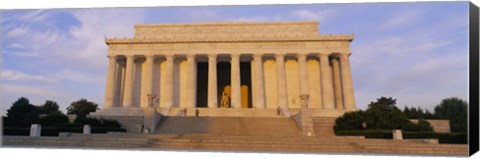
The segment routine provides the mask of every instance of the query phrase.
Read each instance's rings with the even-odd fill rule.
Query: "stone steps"
[[[37,137],[15,136],[5,136],[3,140],[3,145],[8,146],[31,146],[54,147],[72,147],[91,148],[95,147],[106,148],[144,148],[149,146],[150,140],[143,138],[109,138],[91,137],[84,135],[85,136],[71,137]]]
[[[127,116],[142,116],[144,115],[144,111],[143,108],[135,107],[129,108],[125,108],[104,108],[98,111],[92,113],[91,112],[89,116]]]
[[[319,136],[335,136],[335,134],[333,128],[333,127],[335,123],[335,118],[314,118],[313,120],[314,130],[316,135]]]
[[[4,143],[5,146],[41,146],[58,147],[107,148],[138,149],[184,150],[226,150],[230,151],[287,152],[314,153],[365,153],[372,154],[376,153],[387,154],[417,154],[440,155],[457,155],[466,156],[468,153],[468,145],[440,144],[434,144],[420,143],[408,140],[369,139],[340,137],[333,137],[329,138],[294,136],[289,137],[277,136],[222,136],[198,134],[171,135],[155,134],[142,134],[117,133],[113,134],[92,134],[88,135],[74,134],[69,137],[39,137],[5,136]]]
[[[278,117],[280,118],[269,118],[247,117],[163,117],[159,124],[155,133],[164,134],[208,134],[220,136],[221,135],[227,135],[270,136],[298,136],[301,134],[294,121],[290,118]]]
[[[202,117],[207,117],[205,116],[212,117],[284,117],[280,115],[277,115],[277,110],[275,109],[247,109],[227,108],[186,108],[187,110],[187,115],[185,116],[196,116],[195,110],[199,110],[199,116]],[[170,113],[169,111],[168,116],[183,116],[183,112],[185,108],[174,107],[176,108],[171,108]]]
[[[173,138],[152,141],[152,146],[157,148],[176,149],[188,148],[189,149],[216,150],[232,150],[237,151],[241,150],[256,151],[260,150],[269,151],[311,152],[352,152],[363,153],[367,152],[380,153],[421,154],[463,155],[468,154],[468,146],[464,145],[427,144],[420,144],[407,141],[379,140],[354,140],[344,139],[342,142],[335,139],[325,140],[313,138],[313,141],[305,141],[301,139],[297,140],[285,140],[282,138],[273,138],[269,140],[247,139],[242,140],[240,139],[223,137],[221,138],[205,138],[204,139],[194,138],[189,139],[185,138],[171,139]],[[368,143],[359,143],[361,142],[370,142]],[[385,144],[385,142],[393,142],[389,143]]]

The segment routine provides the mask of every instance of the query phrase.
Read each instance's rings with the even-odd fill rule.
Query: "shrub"
[[[102,121],[102,127],[117,127],[117,128],[121,127],[121,125],[118,121],[105,119],[100,120]]]
[[[74,121],[74,123],[81,124],[82,126],[87,124],[91,126],[92,127],[100,127],[101,125],[101,121],[95,118],[89,118],[85,116],[81,115],[79,115]]]
[[[339,130],[359,130],[363,129],[362,124],[364,123],[365,119],[365,115],[363,111],[354,111],[352,112],[348,112],[343,115],[335,120],[334,130],[336,131]]]
[[[50,126],[60,124],[68,124],[69,120],[67,116],[62,113],[58,112],[54,112],[54,113],[47,114],[46,116],[41,118],[40,121],[43,127],[44,126]]]
[[[404,138],[414,139],[415,138],[434,138],[439,140],[439,143],[458,144],[467,144],[468,142],[466,133],[444,133],[426,132],[406,132],[403,134]]]
[[[83,127],[42,127],[41,136],[57,136],[60,132],[81,133],[83,132]],[[20,127],[7,127],[3,129],[4,136],[5,135],[13,135],[24,136],[28,136],[30,131],[30,128]],[[114,128],[106,127],[108,128],[102,127],[95,127],[91,129],[91,133],[105,133],[113,131],[118,132],[126,132],[126,130],[122,128]]]
[[[454,144],[466,144],[467,142],[467,134],[463,133],[447,133],[425,132],[410,132],[406,131],[404,132],[403,133],[403,138],[406,139],[428,139],[426,138],[434,139],[438,139],[439,143]],[[335,131],[336,135],[343,136],[365,136],[365,138],[373,138],[388,139],[392,139],[393,135],[391,130],[346,130],[344,131]]]
[[[397,100],[392,98],[380,97],[375,102],[371,102],[368,106],[368,108],[365,112],[361,110],[353,112],[348,112],[336,119],[334,129],[335,131],[342,130],[360,130],[364,129],[369,130],[385,130],[402,129],[408,131],[433,131],[429,123],[425,121],[418,124],[414,124],[410,122],[407,116],[400,110],[395,106]]]
[[[434,114],[436,118],[441,119],[446,119],[450,120],[450,124],[452,132],[458,132],[467,133],[468,125],[467,121],[468,105],[469,104],[461,99],[453,97],[454,98],[447,98],[442,100],[441,103],[434,108]]]
[[[393,137],[392,130],[347,130],[343,131],[335,131],[336,135],[343,136],[365,136],[365,138],[375,138],[392,139]]]
[[[117,121],[113,120],[105,119],[89,118],[81,115],[79,116],[77,116],[77,117],[74,122],[74,123],[82,125],[82,126],[87,124],[91,126],[92,127],[106,127],[117,128],[121,128],[121,124]]]
[[[92,112],[94,112],[99,109],[97,104],[93,102],[87,100],[83,98],[79,100],[72,102],[70,106],[68,107],[67,108],[67,114],[75,114],[78,116],[86,116]]]
[[[425,120],[418,120],[420,121],[416,124],[411,122],[403,124],[402,128],[401,129],[405,131],[417,131],[415,132],[421,131],[432,132],[433,130],[433,129],[430,124],[430,123]]]
[[[28,99],[24,97],[22,97],[13,103],[11,107],[7,111],[7,116],[8,120],[6,124],[7,126],[18,127],[29,127],[31,123],[38,123],[39,121],[39,115],[37,107],[31,104],[30,104]]]

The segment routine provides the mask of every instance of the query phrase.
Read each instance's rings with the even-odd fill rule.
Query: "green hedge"
[[[435,138],[439,140],[439,143],[454,144],[466,144],[468,143],[467,134],[465,133],[445,133],[425,132],[417,132],[419,133],[411,132],[405,132],[403,135],[404,138]]]
[[[61,132],[82,133],[83,133],[83,127],[42,127],[41,135],[44,136],[58,136],[58,133]],[[13,135],[24,136],[28,136],[30,132],[30,128],[21,128],[9,127],[5,127],[3,130],[4,135]],[[118,128],[100,127],[92,127],[91,129],[91,133],[97,133],[118,132],[126,132],[126,130],[122,128]]]
[[[425,132],[403,132],[403,138],[408,139],[434,138],[439,140],[439,143],[452,144],[467,144],[467,134],[463,133],[447,133]],[[335,131],[336,135],[345,136],[365,136],[365,138],[374,138],[391,139],[393,138],[392,131],[393,130],[353,130],[349,131],[345,130],[346,131]]]
[[[365,136],[365,138],[380,138],[389,139],[393,139],[392,130],[346,130],[342,131],[335,131],[336,135],[343,136]]]

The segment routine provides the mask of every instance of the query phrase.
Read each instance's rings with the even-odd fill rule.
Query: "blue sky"
[[[83,97],[102,105],[104,96],[107,68],[106,47],[103,37],[133,37],[134,24],[210,22],[223,21],[295,21],[316,20],[320,22],[319,29],[321,34],[355,34],[355,38],[351,45],[352,53],[351,62],[357,106],[364,110],[368,103],[382,96],[390,96],[397,99],[397,105],[402,108],[406,105],[431,109],[444,98],[455,96],[468,101],[468,2],[440,2],[432,3],[423,2],[419,3],[378,3],[344,4],[287,5],[181,7],[116,8],[104,9],[63,9],[41,10],[2,10],[1,19],[2,26],[1,61],[1,106],[0,114],[4,114],[14,101],[22,96],[29,98],[33,104],[41,104],[47,100],[57,101],[63,111],[72,102]]]

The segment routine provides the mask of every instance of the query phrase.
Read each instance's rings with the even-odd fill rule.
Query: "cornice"
[[[228,22],[215,22],[195,23],[190,23],[170,24],[139,24],[135,25],[135,28],[144,27],[168,27],[187,26],[233,26],[238,25],[236,26],[247,25],[289,25],[296,24],[300,25],[305,24],[314,24],[318,25],[319,21],[303,21],[283,22],[230,22],[226,21]]]
[[[146,38],[148,37],[140,38],[105,38],[106,44],[129,44],[152,43],[199,43],[222,42],[274,42],[289,41],[291,42],[300,41],[352,41],[354,38],[354,34],[350,34],[344,35],[345,34],[335,35],[294,35],[280,34],[268,36],[265,36],[253,34],[247,35],[233,35],[209,36],[205,35],[197,36],[184,36],[180,35],[161,38]]]

